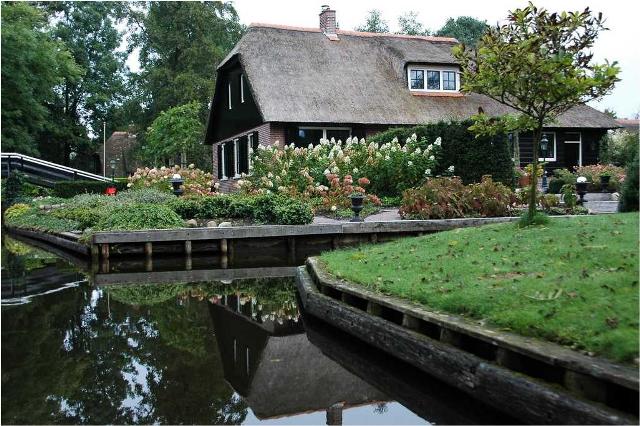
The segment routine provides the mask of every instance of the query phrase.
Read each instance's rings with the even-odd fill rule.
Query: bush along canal
[[[519,229],[507,223],[474,229],[463,229],[385,244],[327,253],[298,269],[297,282],[302,304],[307,312],[493,406],[506,410],[517,418],[536,423],[638,423],[638,302],[637,215],[623,214],[606,217],[584,217],[567,221],[551,220],[548,225]]]
[[[513,423],[517,421],[370,346],[359,343],[323,322],[314,321],[298,306],[294,279],[281,270],[268,275],[267,268],[247,262],[220,281],[211,279],[214,269],[205,269],[205,262],[194,261],[191,271],[184,268],[183,258],[165,260],[151,273],[136,269],[140,264],[120,264],[124,271],[111,273],[119,276],[102,284],[85,269],[88,265],[70,262],[43,249],[4,235],[2,255],[2,339],[3,387],[1,412],[4,424],[60,423],[183,424],[254,424],[258,423],[337,424]],[[139,285],[140,275],[128,276],[124,274],[147,274],[149,281]],[[263,278],[252,276],[256,268],[262,268]],[[190,277],[206,279],[198,282],[178,281]],[[289,262],[285,258],[276,270]],[[163,282],[150,281],[158,276]]]

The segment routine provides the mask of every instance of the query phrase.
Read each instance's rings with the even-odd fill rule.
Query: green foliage
[[[163,164],[179,155],[184,168],[191,160],[198,168],[207,169],[212,167],[207,155],[210,149],[201,143],[204,131],[204,124],[201,119],[203,106],[198,102],[194,101],[183,105],[174,107],[160,113],[147,130],[146,137],[146,161]]]
[[[462,315],[469,319],[525,336],[543,339],[619,361],[631,363],[638,355],[638,214],[622,214],[550,219],[545,226],[516,228],[511,223],[453,230],[414,238],[406,238],[380,245],[328,252],[320,258],[332,274],[375,292],[398,297],[424,305],[426,309]],[[552,292],[557,298],[541,297]]]
[[[18,203],[14,204],[5,210],[4,215],[5,219],[11,220],[24,215],[30,211],[32,207],[27,204]]]
[[[167,206],[156,204],[127,204],[113,207],[108,215],[104,215],[96,225],[94,229],[98,231],[132,230],[149,229],[164,229],[179,228],[184,226],[182,219],[172,210]]]
[[[55,98],[54,88],[65,79],[76,81],[82,72],[74,61],[67,47],[61,42],[53,37],[46,26],[46,18],[42,12],[27,2],[3,2],[1,18],[2,34],[1,38],[2,66],[2,113],[2,147],[5,152],[14,151],[37,156],[39,152],[36,142],[38,133],[43,129],[48,121],[58,119],[51,116],[45,105]]]
[[[256,200],[255,205],[254,217],[258,222],[283,225],[288,225],[307,224],[313,222],[313,213],[311,209],[308,205],[297,199],[279,196],[266,196],[262,195]]]
[[[640,168],[638,152],[636,152],[634,159],[628,165],[626,176],[623,186],[620,202],[620,211],[627,212],[639,210],[639,172]]]
[[[418,36],[424,36],[429,35],[429,31],[418,20],[418,13],[414,11],[410,11],[403,14],[398,17],[398,25],[400,29],[398,34],[402,34]]]
[[[17,172],[12,172],[8,178],[2,180],[2,206],[9,206],[17,202],[25,201],[26,196],[24,192],[26,181],[24,174]]]
[[[75,181],[61,181],[54,183],[53,190],[53,194],[58,197],[65,198],[69,198],[79,194],[89,193],[103,194],[109,186],[115,186],[119,192],[126,190],[126,184],[121,182],[115,182],[115,183],[90,180],[77,180]]]
[[[44,232],[67,232],[80,230],[80,224],[74,220],[70,219],[57,217],[50,212],[40,211],[37,209],[33,208],[20,216],[9,218],[5,218],[5,224],[13,227],[27,229]]]
[[[478,42],[477,48],[468,49],[462,44],[453,49],[454,57],[460,62],[462,70],[462,92],[480,93],[514,109],[516,116],[503,116],[496,119],[481,112],[474,117],[474,132],[478,134],[493,134],[497,131],[514,130],[533,130],[533,167],[537,166],[540,140],[543,126],[551,124],[561,114],[573,107],[604,96],[611,91],[618,79],[619,67],[614,63],[596,64],[592,62],[593,54],[591,50],[600,31],[605,30],[602,14],[594,16],[588,8],[581,12],[550,13],[544,9],[539,9],[530,2],[527,7],[510,12],[505,24],[490,27]],[[534,217],[536,200],[532,198],[529,204],[529,216]],[[536,175],[531,178],[531,197],[535,197]]]
[[[138,103],[146,105],[139,119],[141,129],[146,129],[160,112],[195,101],[199,104],[202,120],[215,85],[216,67],[241,37],[244,30],[233,4],[228,2],[164,2],[154,1],[145,5],[145,11],[140,18],[142,29],[137,39],[140,49],[140,61],[142,69],[139,81]]]
[[[379,33],[389,33],[389,27],[386,21],[382,17],[381,11],[377,9],[371,9],[368,13],[365,23],[355,29],[357,31]]]
[[[453,37],[466,46],[475,47],[478,41],[488,28],[486,21],[480,21],[472,17],[465,16],[454,18],[449,18],[441,29],[436,32],[435,36],[449,37]]]
[[[625,129],[617,129],[604,137],[600,144],[600,153],[599,158],[602,163],[608,164],[608,163],[620,166],[628,165],[633,159],[638,150],[639,142],[640,144],[638,131],[631,132]]]
[[[548,224],[550,218],[544,213],[536,210],[532,216],[529,209],[522,212],[522,213],[517,223],[517,227],[523,228],[531,226],[540,226]]]
[[[99,222],[101,218],[107,214],[99,209],[95,209],[84,207],[74,207],[66,208],[53,209],[49,214],[60,219],[67,219],[75,222],[79,225],[77,230],[83,230],[94,227]]]
[[[576,206],[578,197],[577,199],[575,184],[568,183],[562,186],[561,190],[562,198],[564,203],[567,208],[572,209]]]
[[[492,180],[490,176],[485,176],[479,184],[464,185],[459,178],[435,178],[429,179],[420,187],[408,190],[404,192],[401,206],[399,212],[403,218],[416,219],[441,219],[471,217],[484,217],[507,216],[511,211],[511,207],[515,199],[513,192],[507,187]]]
[[[449,166],[453,165],[455,174],[461,177],[465,184],[480,182],[483,175],[491,175],[494,180],[513,187],[513,164],[505,135],[487,136],[477,137],[468,129],[472,122],[468,121],[457,122],[453,121],[447,122],[441,122],[407,128],[393,128],[370,137],[367,142],[380,143],[396,138],[403,142],[413,134],[417,134],[418,140],[433,141],[440,137],[442,141],[442,150],[438,164],[432,172],[433,176],[444,174]],[[386,192],[376,192],[379,188],[373,188],[377,181],[371,176],[372,186],[372,192],[382,195]],[[425,148],[423,143],[420,148]]]
[[[94,152],[96,140],[102,137],[103,122],[107,121],[107,134],[114,130],[114,126],[130,124],[126,122],[115,122],[116,111],[120,106],[125,93],[124,86],[127,52],[120,50],[123,35],[116,26],[124,23],[130,5],[125,2],[70,2],[43,2],[38,4],[48,15],[53,37],[61,41],[71,54],[82,74],[82,78],[65,78],[56,91],[56,96],[48,105],[52,119],[48,121],[40,137],[40,151],[44,157],[61,164],[70,165],[71,153],[81,154],[74,159],[74,166],[91,167],[92,163],[86,160]]]

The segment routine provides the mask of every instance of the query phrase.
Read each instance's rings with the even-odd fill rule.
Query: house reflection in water
[[[375,404],[388,399],[385,395],[322,354],[320,350],[309,342],[305,333],[295,300],[281,302],[278,307],[267,309],[254,298],[237,294],[210,299],[209,307],[221,356],[225,378],[244,399],[259,419],[268,419],[321,411],[327,411],[327,424],[341,423],[343,409],[361,405]]]

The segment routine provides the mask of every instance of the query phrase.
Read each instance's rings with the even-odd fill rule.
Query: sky
[[[528,5],[526,0],[452,0],[441,2],[418,0],[322,0],[272,0],[266,1],[244,0],[233,1],[242,23],[247,25],[254,22],[310,27],[318,27],[318,16],[322,5],[327,4],[337,12],[337,20],[341,29],[351,30],[364,23],[369,10],[379,9],[393,32],[397,29],[397,17],[408,11],[418,11],[418,19],[429,29],[438,30],[449,17],[470,16],[494,24],[505,19],[509,10]],[[621,68],[620,81],[611,93],[598,102],[590,104],[600,110],[612,109],[622,118],[626,117],[630,118],[640,111],[640,25],[637,20],[640,15],[640,0],[536,0],[535,4],[551,11],[581,10],[588,6],[595,12],[602,12],[609,30],[601,33],[593,49],[595,62],[617,61]]]

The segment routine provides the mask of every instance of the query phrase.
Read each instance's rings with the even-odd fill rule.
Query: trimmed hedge
[[[169,207],[184,219],[198,218],[203,219],[223,218],[248,219],[261,223],[278,224],[305,224],[313,222],[313,212],[309,204],[297,199],[272,194],[268,195],[257,195],[253,196],[240,194],[231,194],[229,195],[222,195],[188,198],[177,198],[169,203]]]
[[[53,190],[53,195],[64,198],[70,198],[76,195],[87,193],[97,193],[101,194],[104,193],[107,187],[115,185],[118,191],[123,191],[127,189],[127,182],[120,182],[116,181],[115,183],[89,180],[77,180],[73,181],[62,181],[54,183]]]
[[[419,141],[423,136],[429,144],[441,136],[443,152],[434,174],[443,174],[449,166],[453,165],[455,169],[455,175],[460,177],[465,184],[481,182],[483,175],[491,175],[494,181],[513,187],[514,183],[514,169],[506,135],[497,135],[493,137],[477,137],[467,129],[472,125],[472,121],[468,120],[460,122],[453,121],[400,128],[393,128],[368,138],[366,142],[383,143],[390,141],[396,136],[401,143],[415,133]]]

